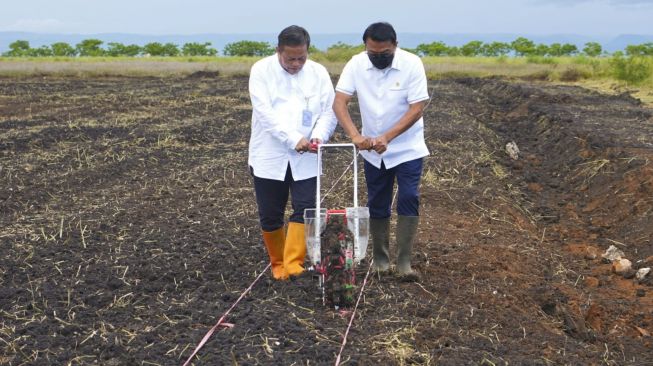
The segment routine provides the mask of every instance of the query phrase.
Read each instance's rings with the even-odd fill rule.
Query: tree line
[[[141,46],[134,44],[127,45],[117,42],[108,42],[104,48],[104,42],[98,39],[86,39],[73,46],[65,42],[59,42],[35,48],[30,47],[29,42],[24,40],[18,40],[9,44],[9,51],[3,53],[3,56],[12,57],[47,57],[51,56],[62,57],[74,57],[78,56],[83,57],[132,57],[148,55],[153,56],[216,56],[219,52],[211,46],[211,42],[201,43],[194,42],[185,44],[181,47],[173,43],[168,43],[152,42]]]
[[[186,43],[181,46],[173,43],[150,42],[142,46],[134,44],[127,45],[117,42],[106,43],[98,39],[86,39],[73,46],[63,41],[35,48],[30,47],[29,41],[18,40],[9,44],[9,50],[2,56],[13,57],[119,57],[158,56],[219,56],[218,50],[212,47],[210,42],[200,43],[196,42]],[[581,50],[574,44],[564,43],[538,44],[524,37],[520,37],[511,42],[493,42],[471,41],[461,46],[451,46],[439,41],[420,45],[409,50],[421,56],[435,56],[496,57],[512,55],[519,57],[537,56],[552,57],[583,55],[593,57],[608,55],[598,42],[587,42]],[[275,53],[274,47],[267,42],[261,42],[245,40],[226,44],[222,52],[223,56],[266,56]],[[322,54],[328,60],[345,60],[364,49],[363,45],[350,45],[339,42],[322,51],[311,45],[310,54]],[[643,56],[653,56],[653,42],[636,45],[628,45],[624,51],[618,51],[614,55]]]

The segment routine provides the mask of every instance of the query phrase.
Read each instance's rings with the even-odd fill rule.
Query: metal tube
[[[321,214],[320,216],[321,201],[321,197],[320,190],[321,184],[322,162],[322,144],[319,144],[317,148],[317,166],[316,195],[315,228],[315,242],[318,243],[320,242],[320,233],[321,231],[320,226]],[[321,242],[320,245],[321,248]]]

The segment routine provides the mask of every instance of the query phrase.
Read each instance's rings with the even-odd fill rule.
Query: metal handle
[[[317,174],[316,197],[316,224],[315,237],[316,241],[319,241],[320,233],[321,232],[320,223],[321,193],[320,195],[322,164],[322,148],[346,148],[351,147],[353,152],[353,172],[354,176],[353,183],[354,187],[353,188],[354,195],[353,200],[354,207],[358,208],[358,170],[356,146],[352,143],[342,143],[338,144],[319,144],[317,148]]]

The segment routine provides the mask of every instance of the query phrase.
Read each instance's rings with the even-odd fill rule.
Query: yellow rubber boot
[[[284,249],[283,262],[286,273],[290,276],[296,276],[300,274],[304,271],[304,267],[303,267],[306,254],[305,229],[303,223],[289,222]]]
[[[274,231],[270,232],[263,231],[264,242],[270,258],[272,274],[275,279],[280,280],[284,280],[288,278],[288,275],[285,270],[284,265],[284,245],[285,243],[284,226]]]

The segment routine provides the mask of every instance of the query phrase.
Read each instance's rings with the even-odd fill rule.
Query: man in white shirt
[[[418,273],[411,268],[412,248],[419,220],[419,187],[422,171],[422,159],[429,154],[424,138],[424,125],[422,113],[428,99],[427,81],[424,68],[420,58],[397,47],[396,33],[390,24],[382,22],[370,25],[364,33],[365,51],[353,57],[345,66],[336,87],[336,95],[333,108],[340,124],[363,154],[370,213],[370,229],[373,245],[374,269],[383,273],[390,269],[389,252],[389,229],[394,183],[396,178],[398,190],[396,239],[397,243],[397,273],[406,280],[418,280]],[[348,110],[348,104],[355,93],[358,98],[362,122],[362,134],[355,126]]]
[[[323,66],[307,59],[310,45],[310,36],[304,28],[297,26],[289,26],[279,33],[276,54],[260,60],[252,66],[249,82],[249,89],[253,112],[248,163],[253,177],[260,222],[266,247],[270,258],[273,277],[280,280],[301,274],[304,270],[303,266],[306,253],[303,218],[304,208],[315,208],[317,164],[317,155],[305,152],[315,152],[315,145],[327,141],[337,124],[332,108],[334,96],[333,84],[327,71]],[[284,212],[290,193],[293,212],[290,217],[286,234],[284,227]]]

